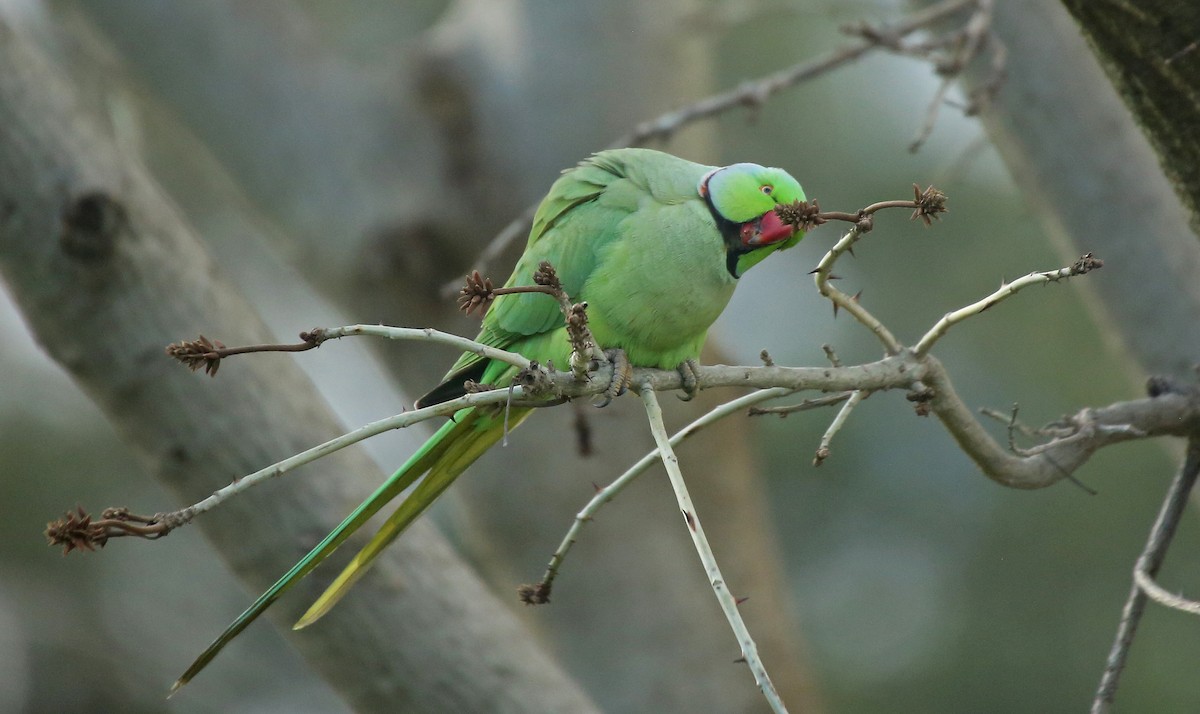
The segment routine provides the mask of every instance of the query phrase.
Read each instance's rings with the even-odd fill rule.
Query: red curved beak
[[[791,238],[795,232],[794,226],[783,222],[773,209],[755,221],[747,222],[741,226],[741,240],[743,245],[748,248],[755,248],[774,244]]]

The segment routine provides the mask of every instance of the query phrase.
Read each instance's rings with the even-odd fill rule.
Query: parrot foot
[[[604,351],[605,355],[613,366],[613,374],[607,389],[602,394],[602,400],[594,404],[598,409],[606,406],[616,397],[624,393],[632,383],[633,377],[633,367],[623,349],[615,348]]]
[[[693,359],[687,359],[676,368],[682,378],[682,388],[683,394],[677,397],[682,401],[690,401],[695,398],[698,389],[699,363]]]

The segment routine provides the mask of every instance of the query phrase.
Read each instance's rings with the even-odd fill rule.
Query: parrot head
[[[730,273],[736,278],[775,250],[789,248],[801,239],[803,233],[781,219],[775,210],[777,206],[805,200],[805,195],[799,183],[784,170],[748,163],[741,163],[715,169],[704,176],[699,183],[699,193],[707,202],[725,239]]]

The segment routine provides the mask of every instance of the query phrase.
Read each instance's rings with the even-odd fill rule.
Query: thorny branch
[[[859,41],[760,78],[746,81],[733,89],[704,98],[644,122],[610,142],[605,148],[634,147],[667,140],[684,127],[740,107],[759,109],[776,94],[851,63],[871,52],[881,50],[931,61],[944,83],[936,95],[916,140],[910,147],[914,152],[930,133],[949,84],[957,78],[970,62],[987,49],[992,49],[991,77],[962,110],[969,115],[978,113],[1003,83],[1006,53],[1003,45],[991,30],[991,8],[994,0],[945,0],[891,24],[873,25],[863,22],[842,28],[845,33],[858,37]],[[513,242],[529,233],[538,204],[532,204],[503,228],[482,251],[476,260],[479,270],[485,273]],[[920,30],[926,29],[967,10],[973,11],[960,29],[919,42],[906,44],[905,38]],[[444,293],[451,296],[460,286],[454,282],[444,285]]]
[[[722,611],[735,635],[741,650],[740,660],[747,665],[773,712],[786,714],[786,709],[758,654],[756,644],[738,610],[738,603],[730,591],[705,535],[699,514],[692,502],[666,429],[655,391],[648,382],[640,385],[639,389],[659,455],[664,466],[689,532]]]
[[[853,214],[831,212],[817,214],[821,218],[842,220],[854,223],[854,227],[848,232],[829,250],[811,273],[819,293],[831,301],[835,317],[840,309],[844,309],[873,333],[883,344],[888,355],[898,354],[904,346],[883,324],[860,305],[858,295],[850,296],[834,287],[830,282],[836,277],[831,271],[837,260],[846,253],[853,253],[853,245],[874,227],[874,213],[887,208],[913,208],[910,220],[920,219],[927,226],[931,226],[940,213],[946,212],[946,195],[930,185],[923,191],[914,183],[914,199],[910,201],[886,201],[873,204]],[[782,212],[779,216],[786,222],[793,222],[792,217]]]
[[[931,187],[923,191],[916,189],[914,200],[879,202],[854,213],[821,212],[816,202],[794,204],[787,220],[808,227],[833,219],[853,222],[855,227],[831,249],[816,269],[818,286],[882,338],[890,356],[880,362],[842,367],[829,348],[833,368],[789,368],[770,365],[762,367],[700,367],[698,374],[704,387],[733,386],[763,389],[812,390],[840,393],[808,401],[812,405],[835,404],[854,391],[862,394],[893,389],[915,390],[923,395],[917,407],[933,411],[988,476],[1009,486],[1039,489],[1069,475],[1097,449],[1109,443],[1163,433],[1181,433],[1180,428],[1192,422],[1192,403],[1177,404],[1174,419],[1161,420],[1161,406],[1133,403],[1079,412],[1062,434],[1028,455],[1013,454],[998,447],[956,396],[944,368],[930,355],[907,349],[856,301],[828,285],[833,264],[873,223],[873,214],[884,208],[904,207],[929,224],[945,207],[945,196]],[[155,536],[181,525],[239,492],[370,436],[472,406],[515,400],[521,404],[555,403],[603,392],[613,367],[601,364],[595,381],[580,380],[575,373],[552,372],[537,366],[537,379],[522,381],[523,387],[490,390],[479,384],[462,398],[380,420],[244,477],[193,506],[151,519]],[[301,334],[301,344],[229,348],[205,338],[172,346],[168,351],[191,369],[205,368],[211,375],[224,357],[256,351],[303,351],[342,336],[365,335],[439,342],[512,364],[530,373],[530,363],[522,356],[437,330],[364,325],[317,329]],[[585,314],[581,305],[571,304],[549,265],[541,267],[536,285],[518,292],[545,292],[559,299],[568,325]],[[472,275],[463,291],[463,305],[483,309],[502,293],[483,278]],[[657,390],[681,388],[683,379],[678,372],[637,369],[634,378]],[[1099,262],[1087,255],[1072,267],[1030,275],[1057,279],[1098,267]],[[1028,276],[970,308],[980,311],[1035,281]],[[580,347],[595,346],[585,331],[576,338]],[[83,530],[96,538],[77,541],[102,544],[100,532]]]

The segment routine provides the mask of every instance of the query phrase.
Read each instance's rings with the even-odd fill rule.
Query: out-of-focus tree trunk
[[[188,503],[248,472],[338,434],[341,430],[306,378],[287,360],[251,361],[224,370],[212,383],[164,359],[164,343],[209,329],[238,344],[266,339],[270,332],[219,271],[171,203],[133,155],[121,149],[106,130],[107,117],[96,115],[90,96],[50,62],[16,26],[0,18],[0,175],[0,268],[41,342],[103,409],[152,471]],[[432,528],[420,527],[398,548],[403,557],[383,564],[362,594],[348,601],[316,632],[292,638],[316,669],[359,711],[593,711],[588,698],[535,644],[525,628],[493,597]],[[318,465],[319,477],[293,481],[284,489],[260,488],[203,517],[201,525],[234,569],[249,584],[263,589],[320,538],[358,499],[356,485],[379,480],[378,470],[358,452],[347,450]],[[271,615],[288,625],[304,606],[303,597],[281,601]],[[317,593],[311,582],[298,588],[311,598]]]
[[[484,2],[458,1],[426,32],[438,4],[355,2],[334,14],[323,3],[270,0],[252,4],[218,2],[172,7],[126,2],[78,5],[107,35],[133,76],[124,80],[134,115],[148,110],[144,141],[148,164],[204,234],[222,226],[192,190],[196,138],[243,191],[258,219],[275,225],[279,251],[357,321],[440,327],[469,334],[477,324],[457,317],[441,286],[465,269],[499,227],[544,192],[557,173],[638,121],[708,91],[709,46],[678,31],[674,21],[693,4]],[[653,474],[602,513],[568,563],[551,606],[522,611],[606,711],[754,710],[765,706],[744,668],[728,664],[738,649],[720,616],[662,476]],[[462,547],[507,598],[517,583],[536,579],[572,517],[598,484],[611,479],[651,445],[640,409],[623,401],[603,411],[589,410],[598,454],[587,460],[576,456],[569,409],[540,413],[513,436],[510,448],[493,450],[452,490],[462,506],[451,513]],[[752,596],[743,610],[787,702],[811,712],[813,698],[799,655],[748,433],[742,424],[728,423],[682,453],[703,518],[736,593]],[[388,345],[379,353],[416,393],[437,380],[453,357],[444,350]],[[698,160],[715,160],[703,131],[691,130],[671,148]],[[713,402],[709,396],[676,411],[677,421],[697,415]],[[502,281],[520,244],[491,276]]]
[[[1192,227],[1200,232],[1200,4],[1190,0],[1170,0],[1089,2],[1084,0],[1064,0],[1063,4],[1076,20],[1124,102],[1143,129],[1176,191],[1191,213]]]

